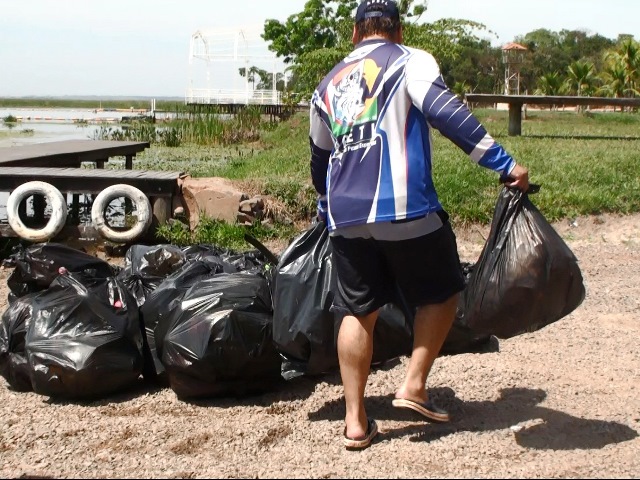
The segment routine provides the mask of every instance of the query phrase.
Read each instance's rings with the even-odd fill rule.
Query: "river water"
[[[36,108],[0,108],[0,147],[9,147],[54,141],[92,139],[102,125],[116,125],[121,122],[123,117],[131,117],[139,114],[135,112],[121,112],[78,109],[54,108],[50,109]],[[2,120],[9,116],[17,117],[18,122],[10,125]]]

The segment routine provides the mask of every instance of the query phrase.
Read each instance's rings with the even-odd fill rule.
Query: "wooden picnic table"
[[[9,167],[44,167],[79,168],[83,162],[94,162],[97,168],[103,168],[105,163],[112,157],[125,156],[125,168],[131,170],[133,166],[133,157],[138,153],[143,151],[150,146],[149,142],[117,141],[89,140],[67,140],[65,141],[48,142],[29,145],[6,147],[0,148],[0,166]]]

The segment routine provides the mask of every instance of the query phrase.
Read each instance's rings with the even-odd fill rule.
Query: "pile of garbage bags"
[[[4,263],[15,268],[8,280],[9,303],[0,320],[0,373],[15,391],[33,391],[53,398],[92,399],[108,396],[147,381],[169,386],[181,399],[261,393],[298,376],[318,376],[337,369],[336,337],[344,312],[337,307],[335,270],[331,262],[331,245],[325,224],[317,223],[295,238],[279,258],[262,248],[246,252],[232,252],[208,244],[181,248],[170,245],[135,245],[129,248],[122,268],[66,246],[50,243],[20,248]],[[468,286],[460,298],[456,319],[440,354],[444,355],[482,351],[493,340],[535,331],[568,315],[580,305],[585,293],[578,262],[569,248],[531,202],[527,194],[505,187],[499,196],[489,237],[477,263],[463,265]],[[414,314],[397,291],[396,299],[382,308],[374,333],[373,368],[412,352]]]

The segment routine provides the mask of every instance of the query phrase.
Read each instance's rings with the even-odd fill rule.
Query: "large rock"
[[[199,222],[201,215],[210,218],[235,223],[237,218],[240,203],[250,197],[238,190],[229,180],[217,177],[211,178],[185,178],[182,185],[182,193],[185,212],[189,221],[191,230],[195,228]]]

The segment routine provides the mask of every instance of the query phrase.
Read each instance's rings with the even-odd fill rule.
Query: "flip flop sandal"
[[[367,431],[365,437],[360,439],[355,439],[347,437],[346,432],[346,428],[345,426],[343,442],[346,448],[352,450],[361,450],[366,448],[370,446],[373,440],[378,434],[378,427],[376,421],[372,419],[368,419]]]
[[[430,420],[444,423],[450,421],[450,417],[449,413],[435,405],[430,399],[423,403],[412,401],[412,400],[396,398],[392,402],[393,407],[404,408],[413,410]]]

